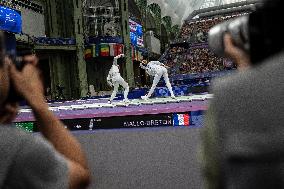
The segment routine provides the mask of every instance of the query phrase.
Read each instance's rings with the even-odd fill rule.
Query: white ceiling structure
[[[214,6],[232,3],[239,2],[245,0],[148,0],[148,4],[156,3],[161,7],[162,17],[165,16],[171,16],[172,18],[173,24],[176,24],[181,25],[184,19],[186,19],[192,11],[202,8],[206,8]]]

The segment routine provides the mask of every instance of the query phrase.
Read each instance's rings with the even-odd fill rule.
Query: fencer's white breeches
[[[124,100],[128,100],[128,96],[127,98],[129,91],[129,86],[127,82],[125,82],[125,80],[119,75],[117,76],[113,78],[112,77],[112,81],[114,88],[114,89],[110,98],[110,101],[112,101],[115,97],[118,91],[119,85],[121,85],[124,89]]]
[[[147,97],[151,97],[151,96],[155,89],[161,77],[163,76],[164,79],[167,87],[170,92],[171,96],[174,97],[174,93],[173,93],[171,84],[170,83],[167,71],[167,69],[163,67],[160,68],[160,69],[156,71],[156,73],[154,77],[152,86],[148,94],[147,93]]]

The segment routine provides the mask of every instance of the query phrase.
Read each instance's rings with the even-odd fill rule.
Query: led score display
[[[133,46],[142,47],[144,46],[143,41],[143,30],[142,25],[141,25],[130,19],[129,18],[130,34],[131,43]]]

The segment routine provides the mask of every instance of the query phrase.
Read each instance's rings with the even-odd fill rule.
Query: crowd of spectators
[[[203,39],[205,39],[209,30],[215,25],[223,21],[224,20],[220,17],[214,17],[216,18],[205,19],[194,21],[195,22],[190,21],[186,21],[182,27],[180,37],[184,39],[192,38],[196,38],[196,40],[201,40],[203,43]],[[199,37],[203,35],[205,37]]]
[[[214,55],[208,48],[199,47],[197,48],[193,48],[188,50],[188,51],[184,56],[183,62],[181,64],[179,68],[180,75],[181,74],[200,73],[215,71],[220,71],[224,69],[223,60],[222,58],[219,58]]]
[[[202,73],[216,71],[221,71],[225,69],[234,69],[235,67],[231,61],[221,58],[216,57],[208,48],[207,40],[209,31],[213,26],[222,22],[229,19],[247,14],[246,12],[240,13],[240,12],[229,15],[225,15],[203,19],[200,19],[192,21],[185,21],[185,22],[181,29],[180,38],[183,41],[189,44],[189,47],[183,46],[174,46],[169,49],[167,54],[164,57],[162,61],[165,64],[170,68],[170,74],[185,74]]]
[[[186,53],[187,49],[185,47],[179,46],[174,46],[170,48],[162,61],[171,69],[173,69],[177,64],[182,56]]]
[[[207,47],[208,46],[198,46],[196,47],[190,47],[189,49],[185,47],[173,47],[169,49],[167,54],[162,61],[163,63],[169,67],[170,73],[171,74],[184,74],[201,73],[215,71],[220,71],[225,69],[224,62],[225,61],[221,58],[216,57]]]
[[[241,16],[248,13],[236,13],[232,15],[226,15],[215,17],[203,19],[193,20],[195,21],[189,20],[191,21],[185,21],[181,29],[180,36],[180,38],[185,39],[189,39],[194,42],[199,43],[206,42],[207,40],[207,36],[208,32],[213,26],[222,22],[226,20],[228,20],[235,17]]]

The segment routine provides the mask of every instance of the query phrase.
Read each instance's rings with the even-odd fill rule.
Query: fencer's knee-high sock
[[[172,97],[174,97],[175,96],[172,90],[172,87],[169,80],[167,72],[166,74],[165,72],[163,76],[166,83],[166,85],[168,89],[169,90]]]
[[[128,98],[129,88],[128,84],[124,91],[124,99],[127,100]]]
[[[112,101],[115,97],[118,91],[118,86],[114,86],[114,89],[110,98],[110,101]]]
[[[153,93],[155,88],[156,88],[156,86],[158,83],[161,77],[161,75],[157,75],[159,74],[155,75],[155,77],[154,77],[152,86],[148,94],[147,93],[147,97],[151,97],[152,93]]]
[[[116,93],[115,89],[112,93],[111,98],[110,96],[110,101],[111,101],[115,98],[116,94]]]
[[[153,93],[155,88],[157,87],[155,86],[157,85],[153,84],[147,95],[147,97],[151,97],[152,93]]]
[[[172,90],[172,87],[170,83],[168,82],[166,82],[166,85],[168,89],[170,92],[171,96],[175,96]]]
[[[122,85],[124,89],[124,100],[128,100],[129,86],[127,82],[124,82],[126,81],[122,78],[120,78],[120,85]]]

